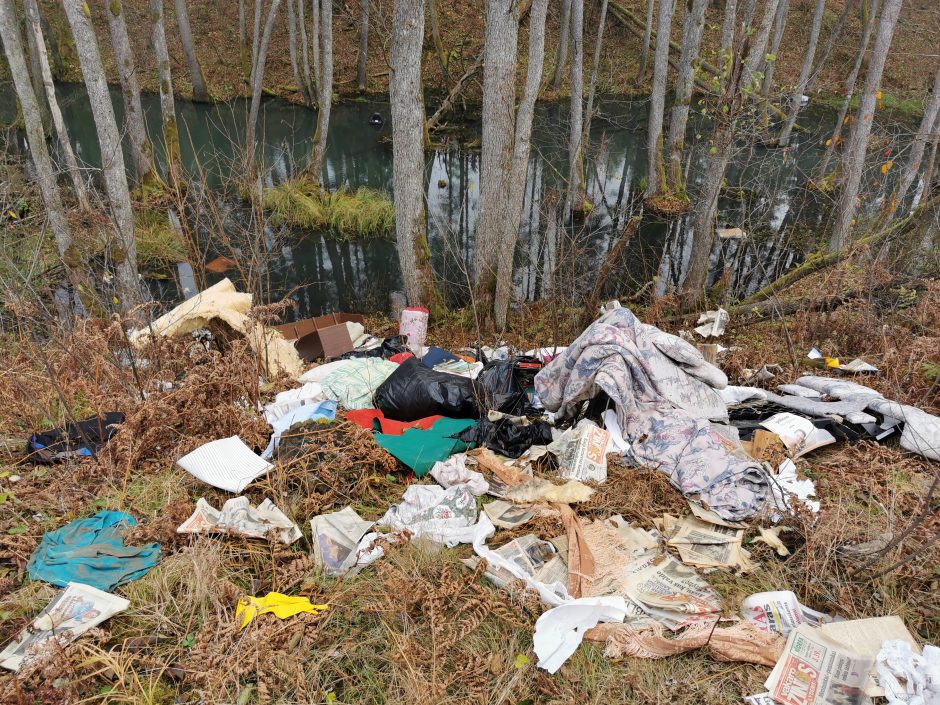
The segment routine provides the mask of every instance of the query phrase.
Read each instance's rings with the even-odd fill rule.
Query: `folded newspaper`
[[[694,516],[688,516],[677,518],[667,514],[662,519],[663,531],[667,545],[677,549],[683,563],[699,567],[722,567],[733,568],[745,572],[753,569],[749,554],[742,546],[744,530],[709,523]]]
[[[720,597],[696,571],[658,550],[643,554],[628,565],[624,579],[627,596],[642,607],[647,614],[674,631],[696,624],[716,619],[721,608]]]
[[[836,442],[835,437],[825,429],[817,428],[810,419],[787,412],[780,412],[759,423],[766,429],[778,435],[786,447],[792,458],[798,458],[813,450]]]
[[[559,475],[564,478],[585,481],[604,482],[607,478],[607,454],[611,439],[611,434],[585,418],[573,428],[568,430],[557,440],[548,445],[548,450],[557,456],[559,465]]]
[[[495,526],[503,528],[512,529],[522,525],[532,518],[533,514],[524,508],[502,500],[497,500],[483,505],[483,509]]]
[[[0,654],[0,667],[17,672],[24,665],[30,666],[41,663],[81,635],[114,615],[127,609],[129,601],[120,597],[80,583],[70,582],[66,588],[60,591],[26,628]]]
[[[555,583],[566,584],[568,579],[568,570],[564,559],[551,542],[542,540],[530,533],[514,540],[492,551],[537,581],[549,585]],[[486,570],[486,576],[495,586],[503,588],[518,579],[506,570],[489,565]],[[476,567],[480,560],[477,556],[464,560],[465,564],[472,568]]]
[[[793,591],[772,591],[752,594],[743,600],[741,606],[741,613],[743,617],[763,631],[787,636],[801,624],[806,624],[815,627],[833,620],[831,616],[811,609],[802,605]]]
[[[252,507],[247,497],[242,496],[226,500],[221,510],[217,510],[202,498],[198,500],[193,514],[177,528],[177,533],[226,533],[254,538],[266,538],[270,532],[275,532],[281,543],[290,544],[303,536],[300,530],[270,499],[266,499],[256,508]]]
[[[311,521],[313,552],[315,562],[322,567],[328,575],[336,576],[343,575],[355,566],[359,558],[359,542],[373,526],[373,522],[364,520],[349,506],[340,511],[316,516]]]
[[[870,702],[865,687],[875,659],[855,654],[850,648],[827,638],[821,631],[804,623],[790,633],[784,652],[765,683],[771,698],[781,705],[862,705]]]

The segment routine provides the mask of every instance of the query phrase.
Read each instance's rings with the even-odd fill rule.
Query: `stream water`
[[[585,171],[587,199],[593,206],[588,217],[564,237],[548,226],[548,204],[564,186],[567,169],[567,103],[541,103],[536,112],[525,196],[524,221],[515,261],[516,299],[533,300],[545,296],[552,288],[589,286],[608,249],[631,215],[640,211],[646,168],[647,101],[602,100],[593,123]],[[745,240],[717,238],[711,254],[710,283],[724,277],[728,290],[743,296],[753,292],[795,264],[819,241],[829,207],[805,189],[832,125],[832,112],[810,108],[800,116],[805,132],[797,133],[788,149],[765,148],[752,142],[736,148],[726,178],[728,188],[718,203],[717,227],[741,228],[750,234]],[[361,311],[385,310],[390,292],[402,288],[394,242],[379,239],[339,240],[328,232],[294,231],[284,227],[266,230],[271,298],[292,291],[295,317],[304,317],[334,310]],[[452,303],[466,296],[466,263],[472,261],[475,223],[480,209],[480,152],[454,139],[426,154],[425,186],[432,263]],[[387,102],[353,102],[336,105],[332,111],[324,178],[330,188],[367,186],[392,194],[391,124]],[[199,170],[208,186],[219,193],[232,173],[244,140],[247,100],[205,105],[177,99],[183,166],[189,174]],[[657,292],[665,293],[681,283],[688,264],[692,233],[686,218],[666,220],[647,215],[605,285],[607,294],[626,295],[654,279]],[[267,167],[267,182],[282,182],[307,164],[315,128],[315,111],[277,99],[264,100],[257,133],[258,154]],[[81,84],[56,86],[78,158],[93,167],[101,161],[88,99]],[[689,189],[694,196],[706,147],[698,137],[710,129],[695,118],[689,127]],[[157,296],[172,299],[192,291],[191,273],[180,266],[173,292],[157,286]],[[158,96],[146,95],[143,100],[151,136],[160,135]],[[219,207],[230,213],[246,211],[243,203],[218,195]],[[872,167],[875,191],[881,193],[897,169],[885,176]],[[0,100],[0,120],[11,122],[14,102]],[[112,93],[119,122],[124,116],[117,90]],[[374,112],[386,118],[379,128],[368,123]],[[557,275],[561,258],[568,262],[564,282]],[[462,134],[479,134],[479,124],[463,126]],[[163,163],[163,147],[156,138],[157,161]],[[0,97],[13,98],[8,86],[3,86]]]

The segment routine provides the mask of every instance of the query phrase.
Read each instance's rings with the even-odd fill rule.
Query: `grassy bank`
[[[383,192],[363,187],[354,191],[345,189],[329,192],[308,180],[298,179],[265,189],[262,196],[262,208],[269,213],[272,224],[283,224],[302,229],[330,230],[341,238],[347,239],[376,237],[393,238],[394,234],[395,215],[393,202]]]

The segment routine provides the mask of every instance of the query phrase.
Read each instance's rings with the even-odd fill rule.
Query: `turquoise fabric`
[[[78,582],[106,591],[111,591],[118,586],[142,577],[159,562],[161,555],[160,544],[131,547],[124,545],[122,533],[126,528],[136,526],[136,520],[127,513],[104,510],[88,518],[75,520],[56,530],[46,533],[27,563],[30,579],[43,580],[64,588],[70,582]]]
[[[393,456],[412,469],[418,477],[422,477],[429,472],[435,463],[443,460],[453,454],[461,452],[473,447],[474,445],[449,437],[477,424],[475,420],[465,419],[441,418],[429,430],[411,429],[400,435],[376,434],[375,438],[379,445],[390,452]]]

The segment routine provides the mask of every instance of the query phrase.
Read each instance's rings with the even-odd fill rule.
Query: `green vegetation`
[[[369,237],[394,237],[394,204],[383,192],[362,187],[355,191],[340,189],[331,193],[321,188],[308,179],[299,179],[265,190],[262,199],[262,207],[269,212],[273,224],[286,224],[307,229],[330,229],[345,239]]]
[[[150,210],[143,210],[135,213],[135,230],[137,238],[137,245],[138,261],[141,266],[158,266],[164,264],[171,264],[187,259],[187,247],[181,236],[170,224],[165,212]]]

